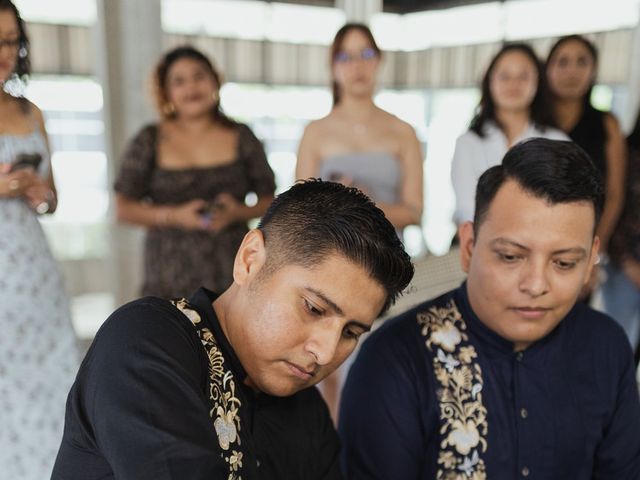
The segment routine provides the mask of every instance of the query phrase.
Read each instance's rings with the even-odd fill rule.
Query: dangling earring
[[[28,51],[26,47],[25,46],[21,46],[18,52],[18,57],[21,58],[21,59],[26,57],[28,53]]]
[[[175,107],[173,103],[169,102],[166,102],[162,108],[163,114],[168,117],[174,115],[175,113]]]

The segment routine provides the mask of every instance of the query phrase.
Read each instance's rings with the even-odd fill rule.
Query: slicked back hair
[[[330,255],[338,254],[361,267],[384,288],[387,296],[381,313],[387,310],[412,279],[414,271],[411,261],[396,233],[394,228],[381,211],[368,197],[357,189],[333,182],[311,179],[296,184],[274,200],[258,226],[264,237],[267,253],[266,272],[270,272],[289,264],[311,267],[319,264]]]
[[[474,234],[477,239],[479,229],[487,214],[491,203],[501,186],[508,180],[513,180],[524,190],[537,198],[543,199],[553,205],[558,204],[584,201],[592,204],[594,209],[594,230],[601,216],[604,202],[604,184],[602,176],[585,151],[573,142],[535,138],[519,142],[507,152],[501,164],[490,168],[481,175],[477,185],[474,221]]]

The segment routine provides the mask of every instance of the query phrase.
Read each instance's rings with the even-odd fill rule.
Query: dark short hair
[[[358,23],[350,22],[341,27],[336,33],[330,48],[330,63],[332,67],[339,52],[341,51],[344,39],[350,31],[358,31],[364,35],[368,39],[370,46],[376,53],[378,57],[382,57],[382,52],[377,44],[373,35],[369,27],[362,23]],[[339,86],[334,78],[332,80],[332,87],[333,105],[335,106],[341,101],[341,94]]]
[[[481,137],[485,136],[484,129],[487,121],[492,121],[502,128],[496,116],[496,105],[491,93],[491,79],[497,63],[506,53],[519,52],[528,57],[535,69],[537,81],[537,89],[530,107],[530,119],[539,129],[544,130],[547,126],[555,127],[556,123],[549,105],[547,84],[543,66],[537,55],[529,45],[524,43],[506,43],[493,57],[486,71],[481,84],[481,98],[469,128]]]
[[[381,211],[367,196],[357,189],[333,182],[310,179],[295,184],[288,190],[278,195],[262,218],[258,227],[264,236],[267,253],[267,271],[291,264],[309,267],[319,264],[329,255],[337,253],[360,266],[385,289],[387,296],[381,314],[392,304],[413,278],[414,268],[394,228]]]
[[[0,11],[10,11],[15,16],[18,28],[18,39],[19,43],[18,52],[16,60],[15,74],[21,82],[26,83],[28,77],[31,71],[31,67],[29,55],[29,39],[26,32],[25,22],[23,20],[15,4],[10,0],[0,0]]]
[[[554,43],[549,52],[545,65],[545,71],[547,71],[551,61],[560,47],[566,43],[574,41],[583,45],[589,53],[592,59],[594,66],[594,71],[597,71],[598,59],[598,52],[595,44],[582,35],[572,34],[560,38]],[[595,77],[594,80],[583,97],[583,103],[590,104],[590,100],[593,88],[595,84]],[[553,91],[550,96],[554,96]]]
[[[552,204],[566,203],[583,201],[591,203],[594,208],[594,229],[601,217],[604,201],[604,184],[602,176],[585,151],[573,142],[535,138],[531,138],[518,143],[507,152],[501,164],[490,168],[483,173],[477,183],[474,222],[474,231],[476,238],[480,226],[485,219],[491,203],[501,186],[508,180],[513,180],[525,191]]]

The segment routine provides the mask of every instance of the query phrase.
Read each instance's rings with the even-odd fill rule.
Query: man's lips
[[[315,375],[315,371],[312,369],[308,369],[296,364],[291,362],[285,361],[285,363],[288,368],[293,374],[295,376],[304,380],[309,380]]]
[[[551,308],[545,307],[532,307],[526,306],[524,307],[514,307],[510,308],[521,316],[528,319],[535,319],[543,317],[547,313],[552,310]]]

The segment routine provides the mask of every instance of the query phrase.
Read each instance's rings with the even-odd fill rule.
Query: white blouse
[[[500,164],[508,149],[508,141],[502,130],[493,122],[487,122],[484,128],[486,136],[482,137],[470,129],[457,139],[451,169],[451,177],[456,199],[456,205],[454,220],[457,224],[473,220],[475,205],[475,195],[477,182],[482,173],[490,167]],[[534,125],[530,123],[524,133],[514,141],[514,145],[519,142],[528,138],[539,137],[555,140],[570,140],[566,134],[557,129],[548,127],[543,131]]]

